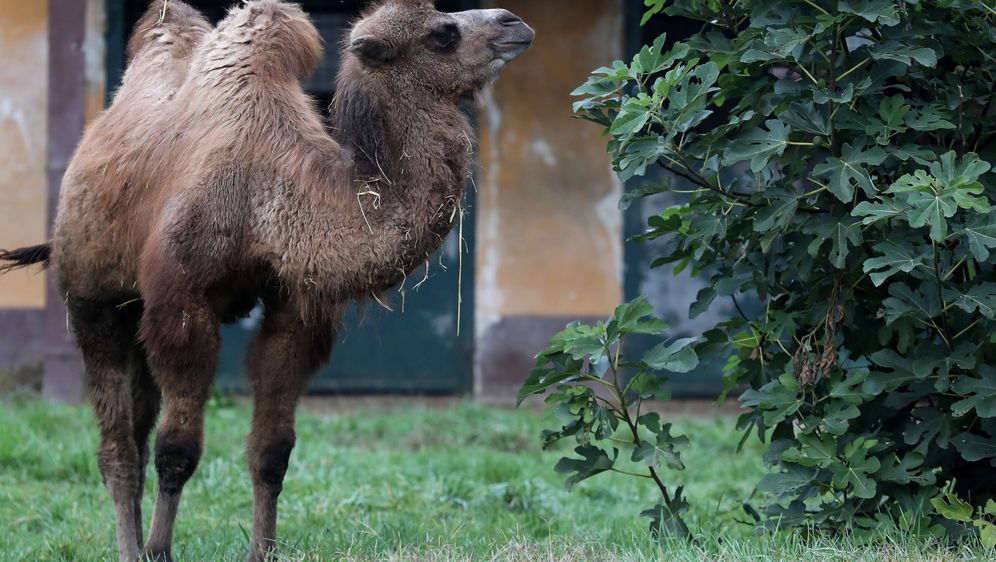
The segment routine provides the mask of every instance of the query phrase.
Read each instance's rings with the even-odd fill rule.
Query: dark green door
[[[473,261],[465,254],[461,283],[459,261],[461,246],[456,228],[439,253],[429,261],[429,278],[416,289],[425,276],[424,269],[416,270],[406,282],[403,295],[400,291],[388,293],[390,313],[374,301],[351,310],[329,366],[319,374],[312,388],[312,392],[389,392],[447,394],[466,392],[472,388],[473,348]],[[334,1],[307,0],[299,2],[311,15],[326,43],[326,59],[305,85],[324,111],[332,98],[342,32],[357,14],[363,2],[356,0]],[[249,318],[223,329],[223,343],[218,376],[218,387],[227,390],[247,390],[248,384],[243,373],[243,357],[261,319],[261,310],[256,310]],[[124,62],[124,46],[131,29],[148,5],[150,0],[107,0],[108,28],[108,82],[110,91],[119,84]],[[185,0],[217,22],[232,2],[228,0]],[[474,247],[474,213],[467,212],[463,226],[464,240],[463,249]],[[476,0],[442,0],[438,4],[442,10],[461,10],[476,7]],[[467,207],[472,208],[473,191],[469,190]],[[458,306],[458,292],[462,291],[462,306]],[[457,334],[457,317],[461,331]]]

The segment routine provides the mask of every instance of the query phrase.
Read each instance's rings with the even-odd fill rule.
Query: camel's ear
[[[352,40],[349,50],[366,63],[375,66],[387,63],[396,58],[396,49],[384,40],[372,35],[363,35]]]

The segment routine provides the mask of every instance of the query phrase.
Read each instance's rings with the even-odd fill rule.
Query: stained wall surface
[[[47,3],[43,1],[0,0],[0,56],[4,61],[0,66],[0,203],[0,248],[12,248],[36,244],[44,240],[46,233],[46,178],[45,173],[46,145],[48,28],[47,23]],[[16,272],[0,278],[0,308],[39,309],[44,306],[44,276],[35,272]]]
[[[605,317],[619,304],[622,294],[622,216],[617,207],[621,190],[597,127],[571,118],[571,91],[583,82],[592,70],[622,57],[624,26],[622,3],[617,0],[502,0],[501,6],[515,12],[538,31],[533,49],[503,71],[501,79],[488,94],[487,108],[481,115],[481,166],[477,207],[476,309],[477,337],[476,388],[479,395],[507,395],[521,385],[535,355],[548,337],[569,321],[587,317]]]

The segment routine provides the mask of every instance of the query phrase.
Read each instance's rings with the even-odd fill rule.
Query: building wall
[[[616,206],[621,191],[597,128],[571,119],[571,92],[592,70],[622,56],[624,28],[622,0],[500,0],[500,4],[525,18],[538,32],[535,48],[505,70],[501,79],[485,96],[489,109],[481,113],[480,168],[477,199],[476,290],[475,393],[496,400],[513,395],[530,369],[533,357],[550,335],[574,319],[605,318],[622,298],[622,218]],[[46,2],[0,1],[0,54],[5,60],[0,77],[0,198],[0,247],[14,247],[42,242],[46,234],[46,146],[60,147],[48,157],[54,175],[62,165],[63,140],[46,137],[46,91],[81,92],[85,116],[91,119],[101,108],[105,91],[104,0],[87,0],[85,18],[74,17],[85,26],[85,40],[67,46],[49,41]],[[46,304],[43,275],[19,272],[0,280],[0,371],[42,354],[45,344],[64,338],[64,311],[52,309],[46,324],[38,311]],[[49,43],[83,51],[85,84],[72,90],[73,76],[53,64],[59,84],[48,82],[45,70]],[[70,374],[79,358],[69,356],[68,346],[56,342],[54,356],[66,358],[60,370]],[[49,131],[77,131],[75,123],[49,123]],[[49,108],[48,114],[59,116],[60,103]]]
[[[0,0],[0,52],[4,60],[0,70],[0,142],[0,247],[12,248],[36,244],[44,240],[46,235],[46,178],[45,174],[47,107],[47,72],[48,48],[47,5],[44,1]],[[45,302],[44,274],[22,271],[0,277],[0,308],[41,309]]]
[[[0,248],[13,248],[37,244],[47,240],[51,210],[66,155],[53,153],[51,131],[58,131],[65,141],[60,144],[74,146],[79,137],[82,121],[95,117],[102,109],[105,83],[104,0],[54,0],[44,1],[0,0],[0,76],[0,220]],[[36,269],[13,272],[0,278],[0,372],[46,363],[46,372],[52,356],[67,363],[69,373],[81,373],[79,357],[72,349],[65,325],[65,314],[52,287],[46,287],[46,275]],[[61,65],[73,68],[82,67],[82,80],[67,87],[65,73],[52,74],[51,63],[57,59],[70,61]],[[52,28],[79,30],[71,37],[63,37],[50,33]],[[81,119],[63,120],[72,112],[61,109],[79,105]],[[65,398],[78,399],[80,384],[73,380],[72,391]],[[68,342],[63,350],[53,350],[52,341]],[[49,93],[54,90],[64,93],[55,99]],[[65,6],[76,8],[67,12]]]
[[[501,6],[514,12],[535,28],[538,36],[532,50],[504,70],[501,78],[487,96],[488,109],[481,114],[481,165],[477,208],[476,291],[476,392],[491,399],[514,395],[532,365],[533,357],[548,338],[571,320],[607,316],[622,299],[622,216],[617,207],[621,190],[597,127],[571,119],[571,91],[583,82],[592,70],[623,57],[624,20],[621,0],[501,0]]]

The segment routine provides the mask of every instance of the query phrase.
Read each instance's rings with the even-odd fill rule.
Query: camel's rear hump
[[[296,5],[273,0],[254,0],[231,10],[226,18],[219,23],[216,29],[204,42],[195,71],[210,75],[220,70],[244,70],[245,74],[241,72],[221,74],[228,76],[243,76],[249,73],[256,76],[278,81],[302,81],[317,67],[323,56],[322,39],[309,17]],[[219,77],[209,76],[215,80]]]

